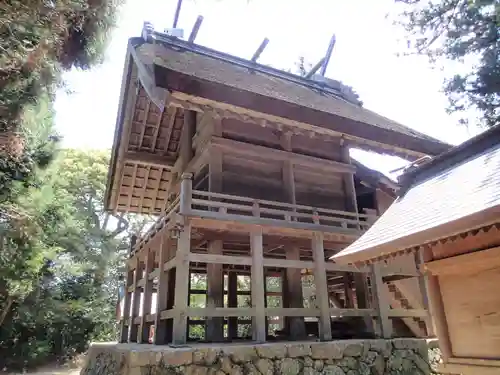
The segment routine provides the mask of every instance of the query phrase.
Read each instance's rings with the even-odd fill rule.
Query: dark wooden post
[[[237,286],[238,288],[237,279],[237,272],[233,271],[228,271],[228,307],[234,307],[234,308],[238,307],[237,294]],[[237,339],[238,335],[238,317],[228,317],[228,339],[230,340]]]

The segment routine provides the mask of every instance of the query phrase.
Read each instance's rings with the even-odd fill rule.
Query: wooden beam
[[[188,316],[193,316],[197,317],[202,316],[209,318],[218,317],[229,317],[250,316],[254,316],[256,311],[252,308],[225,308],[221,307],[219,308],[188,308],[186,314]]]
[[[432,261],[424,264],[423,267],[426,271],[434,275],[443,276],[456,275],[458,274],[463,275],[472,273],[476,273],[500,267],[500,246],[487,249],[443,259]]]
[[[224,281],[222,265],[220,264],[207,264],[207,303],[206,305],[208,309],[215,308],[224,308]],[[209,341],[216,342],[224,340],[223,325],[223,319],[220,317],[215,317],[213,318],[207,319],[206,326],[206,339]],[[223,244],[222,240],[209,241],[208,248],[209,255],[218,255],[222,254],[222,248]]]
[[[191,225],[188,221],[179,233],[176,256],[177,262],[175,284],[175,297],[174,308],[176,312],[174,319],[173,332],[173,344],[185,344],[187,340],[187,320],[186,311],[188,307],[189,275],[189,257],[191,242]]]
[[[312,243],[312,247],[314,263],[314,280],[316,288],[316,299],[320,309],[319,328],[320,340],[327,341],[332,339],[331,324],[330,319],[328,289],[326,274],[325,260],[323,242],[323,235],[320,231],[313,234]]]
[[[129,151],[125,153],[124,158],[125,162],[130,162],[130,163],[147,165],[165,169],[170,170],[174,164],[174,160],[168,157],[149,152],[139,151]]]
[[[354,166],[344,163],[295,153],[288,151],[280,150],[251,144],[220,137],[213,136],[210,142],[213,147],[242,155],[261,158],[271,158],[276,161],[289,161],[294,164],[312,168],[320,168],[326,171],[332,172],[353,174],[357,170]]]
[[[253,339],[258,342],[265,342],[266,338],[266,331],[265,300],[264,285],[265,281],[263,263],[263,237],[261,229],[256,229],[250,233],[250,242],[252,257],[251,279],[252,307],[255,311],[252,327],[253,333]]]

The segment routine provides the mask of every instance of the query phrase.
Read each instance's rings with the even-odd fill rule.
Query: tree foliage
[[[407,6],[402,15],[401,22],[409,33],[409,46],[418,53],[427,55],[434,60],[442,58],[463,62],[466,68],[470,62],[471,68],[467,68],[465,72],[456,74],[448,78],[444,87],[450,103],[449,111],[461,113],[465,116],[461,121],[467,124],[467,111],[473,109],[480,114],[479,122],[483,125],[490,127],[500,124],[500,6],[497,0],[437,0],[426,2],[419,0],[398,0]]]
[[[60,152],[56,160],[44,171],[36,173],[37,186],[24,186],[22,180],[15,203],[28,219],[15,228],[2,227],[1,235],[3,247],[0,256],[0,271],[3,283],[0,290],[0,305],[4,314],[3,322],[0,326],[0,350],[7,355],[0,359],[0,366],[19,367],[39,364],[47,360],[71,355],[84,350],[90,339],[113,340],[115,332],[115,310],[117,299],[120,268],[128,251],[130,233],[142,230],[148,222],[149,218],[120,216],[104,211],[103,202],[109,160],[107,152],[66,150]],[[3,220],[10,223],[14,220]]]
[[[38,0],[7,0],[0,3],[0,77],[0,131],[17,130],[22,120],[25,107],[36,102],[43,95],[53,95],[55,85],[60,81],[60,74],[62,70],[74,67],[86,69],[101,60],[109,31],[114,24],[116,9],[122,0],[60,0],[56,1]]]

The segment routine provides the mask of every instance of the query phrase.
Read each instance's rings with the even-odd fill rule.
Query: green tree
[[[444,58],[464,63],[467,71],[453,75],[446,80],[444,89],[449,99],[449,111],[464,114],[462,121],[465,125],[471,108],[480,114],[478,121],[481,125],[491,127],[499,124],[500,110],[500,6],[497,0],[444,0],[424,2],[419,0],[398,0],[406,5],[399,23],[403,25],[408,33],[410,48],[420,54],[426,54],[433,60]]]
[[[110,340],[115,338],[116,326],[115,311],[121,268],[128,251],[131,233],[142,231],[151,220],[147,217],[116,215],[105,211],[102,203],[106,184],[109,156],[108,152],[96,151],[65,150],[60,152],[56,160],[45,170],[41,188],[29,188],[21,193],[16,204],[30,214],[30,232],[24,241],[13,241],[13,233],[4,233],[9,251],[2,251],[0,271],[8,287],[2,290],[3,311],[9,311],[0,327],[0,350],[9,354],[0,359],[0,366],[17,367],[36,365],[48,360],[72,355],[85,350],[89,339]],[[5,305],[8,298],[11,302],[10,306]]]

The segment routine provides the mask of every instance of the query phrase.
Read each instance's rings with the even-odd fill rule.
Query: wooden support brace
[[[329,300],[326,272],[324,250],[323,235],[320,231],[313,234],[312,245],[314,264],[314,280],[316,288],[316,295],[320,310],[319,327],[320,340],[325,341],[331,340],[332,338],[330,315]]]

